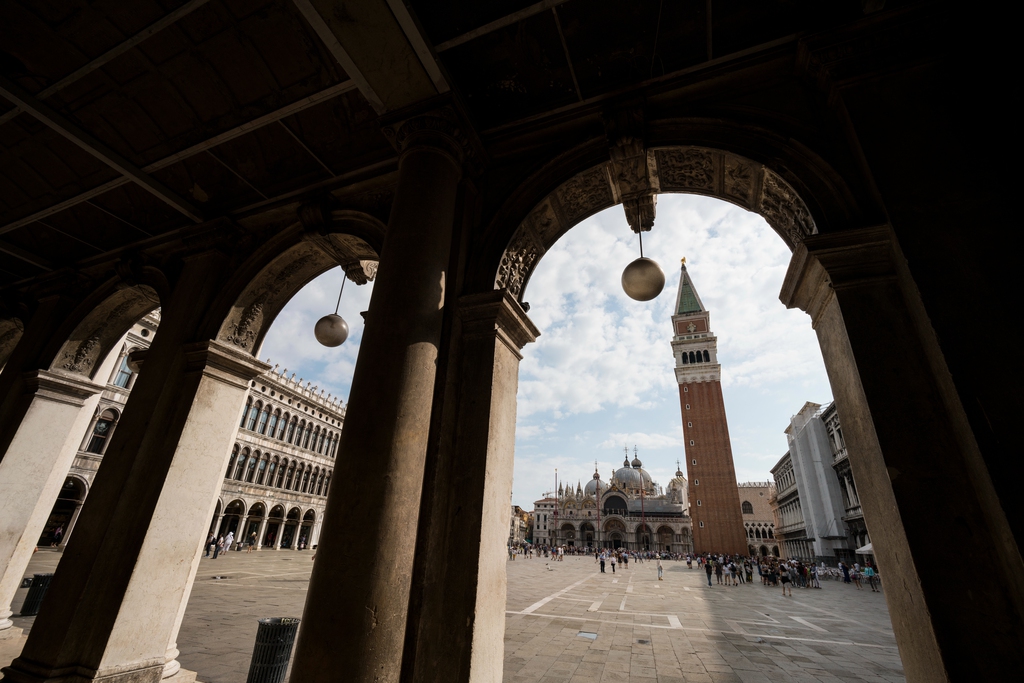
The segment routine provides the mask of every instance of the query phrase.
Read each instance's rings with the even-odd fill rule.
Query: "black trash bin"
[[[247,683],[283,683],[286,674],[300,619],[296,618],[262,618],[259,622]]]
[[[34,574],[29,590],[21,609],[20,616],[30,616],[37,615],[46,592],[54,575],[53,573],[42,573],[40,574]]]

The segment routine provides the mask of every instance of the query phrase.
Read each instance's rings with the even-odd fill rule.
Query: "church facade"
[[[721,367],[717,359],[717,339],[710,329],[710,312],[704,307],[688,272],[683,258],[675,311],[672,317],[673,331],[672,348],[676,363],[675,372],[679,388],[695,551],[744,555],[748,551],[721,385]]]
[[[654,551],[680,553],[692,553],[694,549],[686,480],[680,469],[664,489],[654,482],[635,453],[632,462],[626,457],[621,468],[613,472],[608,482],[602,481],[596,469],[586,486],[578,482],[576,488],[560,484],[554,496],[547,496],[534,503],[534,544],[544,546],[620,548],[635,551]]]

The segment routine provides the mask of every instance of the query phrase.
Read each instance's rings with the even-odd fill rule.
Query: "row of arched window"
[[[693,352],[683,352],[681,358],[683,364],[690,364],[695,363],[710,362],[710,356],[708,351],[704,350],[703,352],[699,351]]]
[[[773,528],[769,526],[763,528],[759,525],[758,527],[747,527],[747,536],[751,539],[774,539]]]
[[[309,464],[260,452],[259,450],[251,451],[236,444],[232,452],[225,478],[244,482],[319,496],[326,496],[330,483],[332,472]]]
[[[306,420],[274,408],[270,403],[265,405],[260,401],[253,402],[250,397],[239,426],[250,431],[331,457],[335,456],[340,435],[332,430],[322,428],[311,421]]]

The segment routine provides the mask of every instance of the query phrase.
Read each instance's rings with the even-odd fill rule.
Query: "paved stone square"
[[[681,562],[665,562],[664,582],[657,581],[655,563],[630,564],[629,569],[601,575],[592,558],[566,558],[562,563],[540,558],[509,561],[504,683],[647,683],[823,681],[904,681],[903,673],[883,595],[827,580],[821,590],[795,589],[793,597],[782,597],[780,589],[753,585],[707,587],[704,573]],[[265,551],[248,555],[237,552],[202,561],[179,636],[180,662],[206,683],[244,683],[260,616],[300,616],[312,563],[310,551]],[[52,571],[61,555],[41,550],[33,559],[28,573]],[[4,666],[20,651],[20,642],[0,640],[0,657]],[[13,617],[15,624],[29,631],[33,618]],[[16,615],[28,589],[21,589],[13,605]]]

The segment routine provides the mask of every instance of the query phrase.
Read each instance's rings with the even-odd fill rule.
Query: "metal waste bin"
[[[46,592],[54,575],[53,573],[42,573],[34,575],[27,595],[22,606],[20,616],[30,616],[37,615]]]
[[[258,621],[258,627],[247,683],[283,683],[286,674],[300,619],[296,618],[263,618]]]

